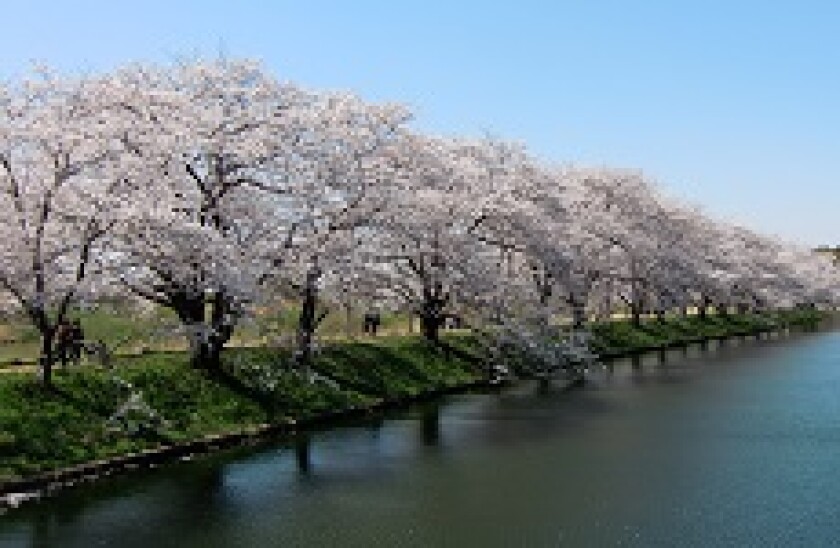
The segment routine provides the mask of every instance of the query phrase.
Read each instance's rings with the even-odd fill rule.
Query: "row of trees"
[[[665,199],[639,171],[550,166],[533,158],[522,146],[497,140],[430,137],[408,129],[410,113],[400,105],[367,103],[352,95],[311,91],[277,81],[253,61],[219,61],[159,67],[129,66],[99,77],[66,78],[44,71],[0,90],[0,180],[5,221],[0,224],[0,287],[30,319],[41,335],[43,379],[49,385],[56,328],[75,303],[108,295],[132,295],[175,311],[190,339],[194,365],[222,375],[220,355],[240,321],[258,305],[293,287],[300,311],[297,345],[300,364],[308,365],[318,325],[331,307],[362,302],[409,309],[419,316],[424,336],[436,344],[445,318],[457,314],[475,328],[532,342],[551,332],[558,316],[568,316],[579,326],[587,316],[626,308],[637,323],[645,312],[685,311],[688,306],[749,309],[819,303],[834,306],[840,296],[836,274],[829,262],[808,251],[711,218],[696,209]]]

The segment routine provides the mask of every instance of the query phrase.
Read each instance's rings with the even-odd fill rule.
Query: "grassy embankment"
[[[589,324],[593,335],[592,350],[602,357],[616,356],[682,345],[703,340],[753,334],[759,332],[770,331],[786,327],[815,327],[829,314],[813,310],[793,310],[791,311],[767,312],[761,314],[727,315],[710,315],[703,319],[696,316],[668,316],[664,322],[649,320],[636,327],[627,321],[596,323]]]
[[[200,372],[188,368],[184,353],[155,353],[118,359],[116,369],[119,378],[133,385],[130,390],[108,372],[91,366],[57,372],[54,392],[43,391],[31,373],[7,373],[0,376],[0,481],[34,475],[40,472],[201,437],[205,435],[239,431],[272,421],[312,418],[326,412],[406,397],[461,384],[479,378],[474,364],[464,359],[465,353],[445,354],[429,347],[418,337],[384,337],[373,340],[337,342],[327,346],[317,359],[315,370],[337,381],[340,388],[325,384],[310,385],[283,369],[288,356],[266,349],[230,349],[226,354],[227,364],[247,386],[256,386],[256,379],[262,377],[261,385],[273,386],[262,405],[213,381]],[[613,355],[670,346],[705,338],[752,333],[788,325],[809,326],[819,322],[819,313],[799,311],[751,316],[669,318],[664,324],[649,320],[636,329],[626,321],[592,325],[593,348],[603,355]],[[129,412],[121,423],[108,420],[133,391],[142,393],[143,399],[163,420],[154,428],[141,428],[149,424],[148,415],[135,420]],[[451,337],[449,341],[465,350],[469,343],[469,337]]]
[[[454,355],[447,357],[415,337],[395,337],[367,342],[346,342],[327,347],[318,357],[315,370],[339,382],[340,389],[327,384],[310,385],[282,368],[288,357],[266,349],[230,349],[225,358],[245,384],[255,387],[259,376],[272,388],[262,406],[240,392],[235,392],[189,367],[184,353],[157,353],[117,360],[116,374],[131,385],[133,390],[122,385],[107,371],[90,366],[55,373],[55,391],[45,392],[31,373],[7,373],[0,376],[0,481],[32,475],[39,472],[215,434],[238,431],[276,420],[313,418],[322,413],[406,397],[453,386],[478,378],[470,364]],[[142,428],[150,423],[148,414],[129,412],[122,422],[107,420],[129,397],[136,390],[163,421],[154,428]]]

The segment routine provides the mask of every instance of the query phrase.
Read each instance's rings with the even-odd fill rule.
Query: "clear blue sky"
[[[395,100],[414,107],[418,129],[447,134],[490,134],[526,142],[537,155],[549,160],[643,168],[671,194],[703,205],[709,213],[810,245],[840,241],[840,2],[745,0],[689,2],[667,1],[418,1],[305,1],[243,2],[157,0],[139,1],[4,1],[0,39],[0,78],[13,78],[26,71],[33,59],[66,71],[101,71],[129,61],[165,61],[185,56],[216,56],[221,46],[227,56],[260,58],[280,78],[312,87],[351,90],[370,100]]]

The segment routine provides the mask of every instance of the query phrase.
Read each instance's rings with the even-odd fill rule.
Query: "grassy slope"
[[[709,316],[703,321],[698,316],[679,317],[668,317],[663,323],[653,320],[642,323],[640,327],[634,327],[628,322],[595,323],[590,326],[593,336],[592,350],[601,355],[615,355],[678,345],[709,338],[755,333],[759,331],[788,326],[804,326],[815,325],[823,316],[817,311],[800,310],[796,311],[741,315],[719,316]]]
[[[130,436],[108,428],[107,419],[127,397],[127,392],[101,370],[85,369],[56,375],[54,393],[45,393],[31,375],[10,374],[3,377],[0,383],[0,398],[3,402],[0,417],[0,478],[34,473],[39,471],[133,451],[152,446],[159,441],[154,435]],[[158,360],[153,357],[123,368],[121,376],[142,390],[147,402],[168,420],[167,436],[173,439],[190,439],[206,433],[235,429],[264,421],[264,414],[256,404],[239,397],[215,383],[188,369],[177,359]]]
[[[282,417],[303,418],[374,401],[408,396],[474,379],[474,367],[454,353],[449,356],[424,344],[418,337],[388,337],[372,341],[338,342],[327,345],[319,355],[314,370],[339,382],[340,390],[324,384],[311,385],[284,371],[290,356],[267,349],[230,349],[226,354],[227,363],[247,385],[256,386],[255,380],[268,372],[275,389],[270,393],[272,408],[268,409],[189,368],[183,353],[160,353],[118,360],[118,375],[141,391],[146,401],[167,421],[158,434],[129,434],[107,428],[107,419],[129,394],[104,371],[89,367],[56,373],[56,393],[44,393],[31,374],[8,373],[0,376],[0,479],[29,475],[46,470],[152,447],[164,441],[191,440],[206,434],[234,431]],[[808,311],[758,316],[709,317],[705,322],[695,317],[669,319],[663,323],[650,321],[635,329],[627,321],[592,325],[594,349],[603,354],[624,353],[728,334],[749,333],[775,325],[812,323],[817,317]],[[463,349],[469,344],[469,337],[450,337],[449,342]]]
[[[282,367],[289,357],[267,349],[231,349],[226,357],[230,364],[236,364],[241,379],[248,383],[250,366],[259,365],[273,371],[274,389],[270,394],[274,407],[270,410],[189,368],[185,356],[179,353],[153,354],[122,360],[118,363],[118,375],[142,392],[144,399],[166,422],[158,435],[150,432],[131,435],[108,427],[107,419],[130,394],[102,370],[86,367],[56,374],[54,393],[45,393],[31,374],[4,373],[0,381],[0,480],[29,475],[42,471],[148,448],[164,442],[194,439],[207,434],[234,431],[283,417],[299,419],[382,399],[411,395],[473,379],[469,364],[452,357],[448,360],[416,338],[396,338],[369,343],[365,342],[338,344],[325,348],[314,369],[342,382],[343,390],[323,384],[310,385],[294,375],[283,372]]]

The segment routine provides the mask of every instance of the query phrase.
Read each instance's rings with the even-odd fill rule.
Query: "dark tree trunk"
[[[701,300],[701,302],[698,307],[698,315],[701,320],[707,319],[707,308],[711,303],[711,299],[704,296]]]
[[[314,330],[316,300],[315,296],[306,291],[302,302],[302,306],[298,324],[297,342],[298,346],[297,362],[300,367],[307,368],[311,365],[312,353],[312,346]]]
[[[433,289],[428,286],[424,288],[424,297],[420,312],[421,327],[421,331],[424,337],[430,342],[436,345],[439,344],[439,332],[445,320],[445,316],[444,309],[447,299],[442,296],[442,288],[439,286]]]
[[[52,372],[55,359],[53,348],[53,342],[55,331],[52,327],[47,327],[40,329],[41,341],[41,353],[39,363],[41,368],[42,382],[43,387],[48,389],[52,387]]]
[[[352,308],[350,304],[346,302],[345,307],[345,336],[349,339],[353,338],[352,317]]]
[[[34,325],[38,330],[41,340],[41,347],[39,359],[39,364],[42,386],[46,389],[52,388],[52,374],[56,359],[54,344],[55,338],[57,331],[57,326],[61,321],[63,315],[59,313],[59,317],[55,324],[51,323],[48,315],[45,310],[36,307],[28,309],[27,312]]]
[[[543,269],[539,274],[534,274],[534,278],[537,288],[541,305],[546,305],[549,299],[552,295],[552,291],[551,278],[550,274]]]
[[[639,327],[641,324],[641,320],[642,306],[638,303],[635,302],[631,304],[631,322],[634,327]]]
[[[569,303],[571,304],[573,317],[573,329],[579,329],[584,326],[586,316],[585,311],[585,305],[578,300],[575,296],[570,296]]]
[[[630,264],[631,286],[631,297],[630,301],[631,317],[631,322],[634,327],[639,327],[641,324],[641,316],[643,309],[643,304],[644,296],[642,292],[641,281],[638,276],[636,261],[631,256]]]
[[[214,295],[213,306],[211,312],[211,321],[213,329],[213,334],[216,340],[214,345],[220,349],[229,341],[233,333],[233,326],[231,304],[228,296],[223,292],[218,292]]]
[[[421,330],[424,337],[430,342],[436,345],[439,343],[439,332],[443,323],[435,313],[431,311],[424,311],[421,315]]]
[[[190,295],[183,293],[173,299],[175,309],[182,322],[187,326],[190,345],[190,358],[191,366],[195,369],[211,369],[212,356],[211,339],[208,335],[205,319],[205,304],[203,296]]]
[[[206,317],[206,302],[203,295],[192,295],[184,293],[173,298],[174,308],[182,322],[190,329],[190,363],[193,368],[206,370],[213,373],[218,373],[221,369],[221,352],[233,333],[233,326],[230,316],[230,307],[229,298],[222,290],[215,293],[209,303],[210,307],[210,316]]]
[[[224,292],[220,291],[213,296],[211,303],[210,320],[211,329],[205,351],[206,367],[212,371],[217,371],[221,370],[221,354],[225,345],[231,338],[233,330],[229,297]]]
[[[314,334],[322,318],[317,317],[318,282],[322,272],[316,264],[308,270],[302,294],[301,309],[298,325],[297,341],[298,345],[297,366],[308,373],[312,364],[312,351]]]
[[[191,363],[194,368],[199,369],[203,369],[214,373],[220,371],[221,367],[221,354],[223,346],[210,335],[209,340],[195,341],[192,351]]]

